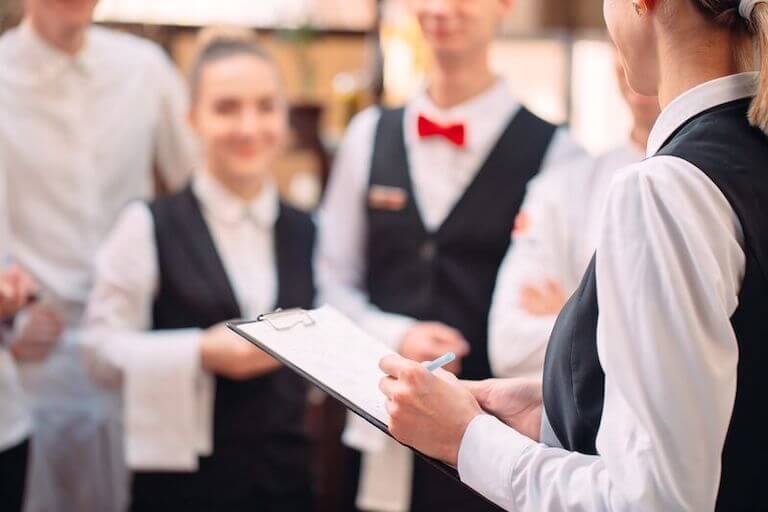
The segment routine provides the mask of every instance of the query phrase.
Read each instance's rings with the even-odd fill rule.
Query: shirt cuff
[[[523,453],[536,444],[533,440],[517,432],[493,416],[484,414],[476,417],[471,421],[464,434],[458,456],[458,470],[462,481],[492,501],[506,510],[514,510],[514,497],[512,493],[512,473]]]
[[[407,316],[376,311],[368,313],[359,321],[360,327],[393,350],[397,351],[404,335],[417,321]]]

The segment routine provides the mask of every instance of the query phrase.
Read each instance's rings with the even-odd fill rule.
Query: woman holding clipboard
[[[605,0],[605,13],[610,33],[618,47],[631,86],[640,94],[658,95],[663,111],[650,135],[647,160],[620,171],[610,192],[596,252],[580,286],[560,314],[549,343],[543,382],[512,380],[461,382],[442,372],[433,377],[420,365],[398,357],[384,358],[380,366],[389,375],[382,380],[393,434],[408,445],[457,466],[462,480],[506,509],[517,511],[736,511],[764,509],[762,439],[768,319],[768,4],[763,0]],[[763,72],[749,73],[757,50]]]

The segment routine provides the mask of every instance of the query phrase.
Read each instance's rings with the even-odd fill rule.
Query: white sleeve
[[[541,375],[547,342],[557,315],[533,315],[522,308],[520,302],[521,291],[524,286],[542,284],[548,279],[556,280],[565,288],[564,271],[567,236],[563,219],[561,192],[566,170],[541,175],[530,183],[513,235],[512,244],[500,267],[489,317],[489,357],[494,376],[503,377],[520,377]]]
[[[366,203],[371,161],[376,128],[380,114],[378,109],[371,108],[364,111],[353,120],[339,149],[324,200],[318,215],[318,247],[315,264],[319,290],[319,302],[332,304],[361,326],[365,330],[395,349],[405,332],[415,320],[404,316],[383,312],[370,303],[365,286],[366,260],[365,250],[367,237]]]
[[[212,378],[203,372],[200,361],[200,331],[196,329],[150,331],[152,308],[158,281],[158,274],[152,217],[146,205],[137,201],[126,208],[96,258],[95,283],[85,314],[83,340],[86,366],[96,381],[108,386],[122,385],[126,455],[130,468],[137,469],[191,470],[196,468],[198,454],[210,452],[210,414],[213,397]]]
[[[737,343],[730,319],[736,307],[745,265],[740,226],[726,199],[705,175],[685,161],[669,157],[656,157],[634,167],[614,181],[597,251],[597,284],[600,306],[597,334],[598,354],[606,375],[604,408],[597,440],[598,456],[587,456],[537,444],[487,415],[476,417],[466,431],[459,454],[459,469],[463,480],[507,509],[519,512],[678,510],[704,511],[714,509],[721,469],[721,456],[734,402],[738,353]]]
[[[555,133],[549,148],[542,163],[540,175],[545,175],[551,172],[558,172],[563,170],[577,162],[580,162],[589,156],[585,149],[578,143],[567,129],[563,128],[558,128]]]
[[[187,87],[176,68],[163,52],[158,50],[158,56],[155,60],[156,70],[152,78],[160,95],[158,121],[155,140],[156,161],[165,186],[172,190],[178,190],[187,183],[193,172],[200,164],[200,150],[196,139],[187,121],[189,104]]]

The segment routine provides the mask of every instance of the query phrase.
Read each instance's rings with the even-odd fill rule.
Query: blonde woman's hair
[[[750,34],[754,42],[754,47],[747,57],[750,61],[754,58],[754,52],[757,52],[758,64],[760,68],[757,94],[751,105],[749,113],[749,120],[751,124],[768,134],[768,3],[758,3],[754,8],[749,19],[745,19],[739,12],[740,0],[691,0],[702,12],[718,24],[729,27],[735,31]]]

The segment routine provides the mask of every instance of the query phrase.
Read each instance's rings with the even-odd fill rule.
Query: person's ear
[[[655,10],[658,4],[657,0],[633,0],[633,6],[638,16],[642,16],[646,14]]]

